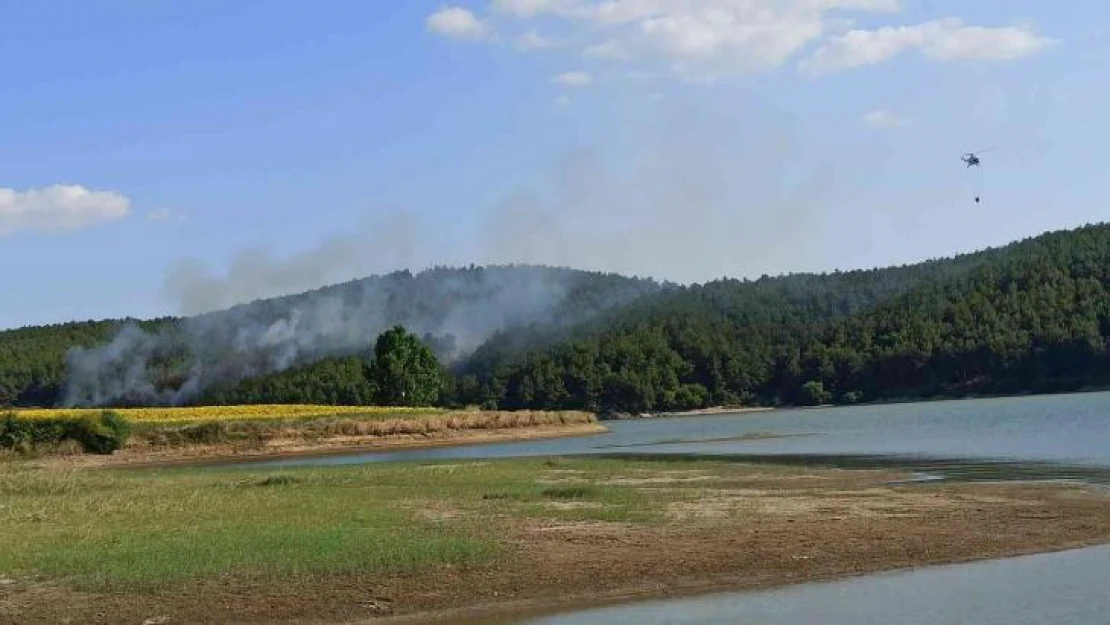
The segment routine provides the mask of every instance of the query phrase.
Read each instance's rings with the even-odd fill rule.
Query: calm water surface
[[[1110,485],[1110,392],[1051,396],[938,402],[610,422],[608,434],[579,438],[283,460],[245,465],[259,467],[581,454],[706,454],[807,462],[838,458],[841,463],[857,466],[884,462],[954,479],[1016,477],[1074,478]],[[1007,560],[865,577],[831,583],[802,585],[768,592],[737,593],[640,603],[547,616],[483,621],[472,625],[589,625],[630,621],[642,625],[880,624],[903,625],[966,623],[985,625],[1110,624],[1110,546]],[[751,438],[771,434],[774,438]]]
[[[799,585],[776,590],[645,602],[624,606],[590,609],[564,615],[468,621],[464,625],[599,625],[613,623],[634,623],[638,625],[927,625],[950,624],[990,625],[1096,625],[1110,623],[1110,547],[1089,549],[854,578],[835,582]]]
[[[607,422],[610,433],[589,437],[355,454],[317,458],[297,458],[250,464],[263,467],[495,457],[631,453],[778,454],[854,454],[1049,461],[1110,467],[1110,393],[1087,393],[1066,395],[934,402],[878,406],[783,410],[772,412]],[[767,434],[783,436],[778,438],[742,439]]]

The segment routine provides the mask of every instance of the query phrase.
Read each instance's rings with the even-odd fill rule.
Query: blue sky
[[[78,319],[191,312],[377,272],[442,263],[546,262],[687,281],[793,271],[862,267],[921,260],[1105,219],[1109,130],[1103,110],[1110,91],[1110,7],[1096,2],[897,0],[488,0],[324,3],[196,0],[188,2],[0,0],[0,293],[0,327]],[[965,171],[959,154],[984,147],[982,171]]]

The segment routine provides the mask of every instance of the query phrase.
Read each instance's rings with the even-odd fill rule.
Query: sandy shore
[[[158,594],[85,594],[57,585],[10,580],[0,586],[0,622],[154,623],[457,623],[492,614],[525,613],[629,599],[729,589],[752,589],[911,567],[1027,554],[1110,542],[1110,499],[1101,491],[1074,484],[893,484],[906,476],[892,472],[698,463],[661,464],[648,468],[597,474],[578,467],[588,466],[568,460],[537,467],[536,480],[555,485],[578,479],[634,490],[664,511],[659,519],[648,522],[602,520],[605,501],[553,501],[514,510],[512,501],[457,500],[416,503],[414,510],[452,525],[494,527],[506,551],[494,563],[470,568],[443,567],[417,575],[383,576],[337,573],[291,583],[232,577],[202,581]]]

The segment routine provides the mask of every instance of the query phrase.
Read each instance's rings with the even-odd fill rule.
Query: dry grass
[[[135,424],[183,424],[222,421],[308,420],[331,417],[354,416],[365,418],[388,418],[443,414],[444,410],[433,408],[422,408],[361,406],[298,405],[240,405],[236,406],[224,406],[133,408],[113,409]],[[99,414],[103,409],[25,409],[16,411],[17,416],[32,419],[65,418]]]
[[[485,411],[475,409],[454,410],[431,408],[416,408],[284,405],[253,405],[217,407],[123,409],[115,410],[133,425],[131,436],[123,448],[107,459],[115,463],[155,462],[240,455],[310,453],[406,444],[445,444],[452,441],[570,435],[592,428],[604,431],[594,413],[575,411]],[[20,410],[16,416],[35,422],[98,413],[102,410],[37,410]],[[34,453],[13,455],[10,460],[32,457],[52,459],[73,454],[71,446],[36,445]]]
[[[449,431],[505,429],[555,425],[571,425],[591,423],[597,420],[589,413],[572,411],[556,412],[524,411],[517,412],[488,411],[484,412],[449,412],[445,414],[428,415],[418,419],[408,418],[394,418],[382,420],[342,419],[320,421],[307,425],[300,431],[302,435],[379,436],[429,434]]]
[[[596,423],[598,419],[592,413],[572,411],[558,412],[525,411],[515,412],[481,411],[439,411],[430,413],[386,417],[353,413],[314,418],[226,420],[177,425],[169,424],[139,428],[128,447],[133,450],[153,449],[195,448],[230,444],[242,448],[279,448],[301,445],[325,447],[333,444],[354,445],[395,438],[442,439],[477,431],[502,431],[587,425]]]

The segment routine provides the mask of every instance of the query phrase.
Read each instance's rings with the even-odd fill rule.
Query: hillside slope
[[[0,403],[77,404],[294,402],[357,403],[366,400],[365,369],[369,347],[382,329],[397,323],[426,338],[450,371],[441,396],[446,405],[478,404],[506,409],[674,410],[725,404],[805,404],[969,394],[1061,390],[1110,382],[1107,342],[1110,332],[1110,225],[1095,225],[1033,237],[998,248],[901,267],[720,281],[685,288],[614,275],[539,267],[437,269],[415,275],[401,272],[191,318],[146,322],[143,329],[112,321],[0,332]],[[125,328],[109,344],[102,343],[119,327]],[[63,357],[67,345],[83,346]]]
[[[26,405],[181,404],[196,400],[212,387],[233,384],[238,380],[276,373],[323,359],[364,353],[383,330],[398,323],[427,338],[445,363],[466,356],[498,330],[520,326],[568,327],[583,322],[599,312],[671,287],[651,280],[561,268],[533,266],[471,267],[465,268],[437,268],[414,274],[406,271],[367,278],[291,296],[263,300],[193,317],[143,322],[112,320],[0,331],[0,404]]]
[[[1074,388],[1108,381],[1107,342],[1110,331],[1110,226],[1100,225],[1043,235],[993,250],[906,268],[708,284],[641,300],[608,317],[606,328],[545,350],[470,370],[464,389],[468,399],[511,408],[583,407],[634,411],[678,409],[730,403],[797,404],[953,394],[998,393]]]

